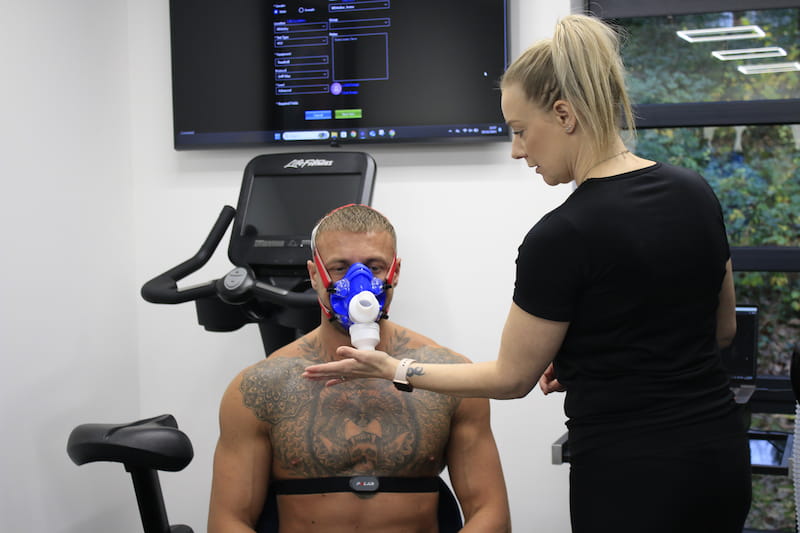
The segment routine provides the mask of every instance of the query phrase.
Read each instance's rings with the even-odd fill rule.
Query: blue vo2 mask
[[[379,305],[379,313],[377,313],[376,321],[382,316],[386,298],[386,283],[373,275],[371,270],[361,263],[353,263],[343,278],[329,286],[327,290],[330,294],[330,301],[332,310],[335,317],[345,328],[349,328],[355,321],[351,319],[350,310],[351,301],[365,291],[373,294]]]
[[[386,290],[392,287],[397,271],[397,256],[393,257],[385,281],[376,278],[368,267],[361,263],[356,263],[350,266],[344,277],[336,283],[333,282],[318,252],[314,250],[313,259],[324,287],[329,292],[332,311],[320,299],[320,306],[324,315],[330,320],[337,319],[347,330],[354,322],[350,317],[349,307],[355,298],[364,291],[370,292],[376,299],[380,308],[376,321],[382,318],[387,318],[388,308],[386,304]]]

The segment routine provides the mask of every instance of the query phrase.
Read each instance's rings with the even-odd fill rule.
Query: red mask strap
[[[323,285],[326,290],[332,285],[332,281],[319,255],[315,248],[313,256],[313,259],[319,273]],[[318,301],[321,309],[326,318],[330,321],[333,317],[332,312],[328,309],[323,301],[318,296]]]
[[[327,289],[331,286],[332,280],[327,271],[318,252],[315,249],[313,258],[316,266],[320,275],[324,288]]]
[[[318,296],[318,301],[321,309],[326,318],[326,319],[330,320],[334,317],[331,311],[327,309],[327,308],[321,299]]]
[[[396,274],[397,262],[397,256],[395,255],[391,264],[388,271],[385,282],[389,286],[393,286],[394,280]]]
[[[384,284],[385,289],[393,287],[395,277],[397,268],[397,256],[395,255],[391,264],[388,271]],[[389,305],[388,300],[382,310],[382,318],[388,319]]]

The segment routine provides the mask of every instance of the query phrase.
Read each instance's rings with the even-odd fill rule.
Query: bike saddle
[[[74,428],[70,434],[67,445],[67,453],[76,465],[100,461],[109,461],[123,463],[127,468],[134,467],[168,471],[179,471],[186,467],[193,459],[193,450],[190,439],[180,430],[174,417],[168,414],[124,424],[83,424]]]

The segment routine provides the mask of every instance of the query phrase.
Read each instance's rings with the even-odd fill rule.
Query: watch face
[[[394,386],[399,390],[405,392],[412,392],[413,390],[413,386],[409,383],[405,383],[394,381]]]

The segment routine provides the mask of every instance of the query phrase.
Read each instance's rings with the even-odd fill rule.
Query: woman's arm
[[[731,344],[736,333],[736,323],[735,294],[731,260],[729,259],[726,264],[726,270],[719,296],[719,302],[717,312],[717,339],[718,345],[722,348],[726,347]]]
[[[498,358],[494,361],[466,364],[433,364],[413,363],[408,370],[408,380],[414,387],[455,396],[507,399],[522,397],[528,394],[556,354],[565,336],[569,323],[546,320],[529,314],[513,303],[503,330]],[[341,379],[372,378],[393,379],[399,361],[384,352],[372,351],[359,351],[349,346],[342,346],[336,352],[343,360],[307,367],[302,376],[308,379],[327,381],[329,386],[341,383]]]

